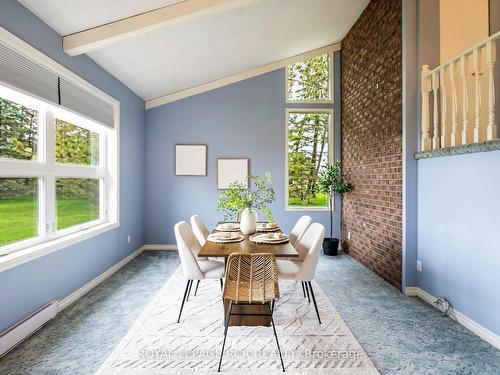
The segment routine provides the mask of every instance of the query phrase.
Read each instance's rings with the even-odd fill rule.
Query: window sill
[[[295,208],[287,207],[286,206],[285,211],[299,211],[310,212],[329,212],[331,208],[325,207],[316,208],[312,207],[299,207]],[[332,210],[335,211],[335,210],[336,209]]]
[[[76,233],[70,234],[63,237],[39,244],[4,255],[0,255],[0,272],[16,267],[22,264],[63,249],[71,245],[93,237],[113,229],[119,227],[118,222],[101,224]]]

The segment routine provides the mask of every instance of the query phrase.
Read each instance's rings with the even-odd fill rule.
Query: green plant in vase
[[[217,205],[217,211],[223,213],[224,220],[228,220],[237,216],[241,213],[242,231],[244,231],[247,220],[251,220],[250,216],[254,217],[251,211],[261,209],[269,222],[274,220],[271,211],[268,205],[275,201],[275,192],[272,186],[271,174],[267,171],[263,177],[251,175],[247,177],[247,184],[236,182],[231,183],[229,187],[221,192]],[[255,219],[250,224],[249,232],[255,232]]]
[[[334,164],[328,164],[324,170],[321,173],[319,177],[318,184],[319,191],[327,195],[329,203],[330,215],[330,237],[324,239],[323,245],[324,253],[327,255],[338,255],[338,247],[339,241],[337,238],[333,238],[333,202],[335,194],[344,194],[352,191],[354,186],[350,183],[344,183],[342,180],[342,167],[341,163],[338,159]]]

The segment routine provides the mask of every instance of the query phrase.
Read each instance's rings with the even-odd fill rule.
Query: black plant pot
[[[331,256],[335,256],[339,255],[338,249],[339,245],[339,239],[335,238],[325,238],[323,241],[323,250],[325,255]]]

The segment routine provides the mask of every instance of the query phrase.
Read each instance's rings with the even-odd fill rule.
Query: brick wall
[[[402,266],[401,250],[402,246],[402,28],[401,19],[402,15],[401,0],[372,0],[342,42],[342,161],[347,180],[353,183],[355,190],[343,197],[342,220],[342,230],[344,245],[349,254],[396,287],[401,288]],[[352,239],[347,239],[349,231]]]

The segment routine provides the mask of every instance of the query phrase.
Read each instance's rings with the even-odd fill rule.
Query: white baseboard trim
[[[138,249],[107,270],[71,294],[60,301],[58,305],[58,312],[59,312],[66,308],[92,289],[101,283],[124,266],[128,263],[133,259],[139,255],[145,250],[145,246],[143,246]]]
[[[176,251],[177,249],[177,245],[175,244],[147,244],[143,246],[144,251]]]
[[[449,316],[463,326],[483,339],[498,349],[500,349],[500,336],[489,330],[454,308],[450,308],[450,312]],[[405,295],[412,297],[417,297],[430,304],[434,307],[434,302],[437,298],[433,296],[424,290],[418,287],[405,287]]]

